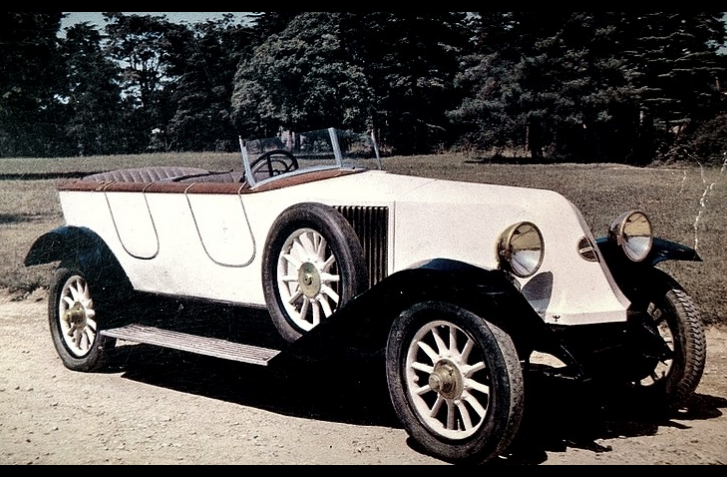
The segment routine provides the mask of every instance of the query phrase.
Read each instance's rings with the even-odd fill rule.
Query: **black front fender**
[[[128,285],[128,279],[121,266],[111,250],[101,237],[91,230],[83,227],[65,226],[53,230],[39,237],[31,247],[24,260],[24,265],[28,267],[57,262],[72,263],[86,273],[93,282],[113,283],[118,284],[123,283]]]
[[[684,261],[701,262],[702,260],[696,250],[681,244],[654,237],[652,249],[646,260],[640,263],[635,263],[628,259],[623,251],[614,243],[606,237],[597,240],[598,246],[605,261],[612,273],[619,282],[624,281],[628,282],[652,270],[659,264],[666,261]]]
[[[681,244],[658,238],[654,239],[652,249],[647,259],[640,263],[635,263],[628,259],[620,247],[607,238],[602,238],[597,242],[602,255],[608,267],[622,291],[633,301],[637,301],[641,298],[638,291],[644,284],[649,282],[653,272],[660,263],[667,261],[682,261],[701,262],[702,260],[696,250]]]
[[[513,336],[516,346],[527,352],[539,340],[549,334],[542,318],[537,314],[505,272],[481,269],[464,263],[448,260],[434,260],[413,268],[399,272],[387,278],[350,302],[329,319],[304,336],[293,345],[296,354],[304,356],[317,356],[321,354],[337,353],[345,349],[354,349],[365,354],[374,354],[385,348],[391,326],[401,313],[415,304],[427,301],[437,301],[449,303],[463,308],[495,324]]]

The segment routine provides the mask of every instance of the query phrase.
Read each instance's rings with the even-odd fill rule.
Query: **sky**
[[[211,19],[219,19],[226,13],[231,13],[242,19],[251,12],[121,12],[125,14],[151,15],[158,16],[165,15],[169,21],[194,23],[201,22]],[[103,27],[104,23],[102,12],[63,12],[69,14],[62,22],[62,30],[76,23],[83,22],[88,22]]]

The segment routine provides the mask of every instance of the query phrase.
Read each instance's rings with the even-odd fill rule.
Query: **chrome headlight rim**
[[[498,241],[497,252],[501,268],[519,278],[526,279],[536,275],[540,270],[543,264],[545,255],[545,244],[542,232],[534,223],[526,221],[513,224],[502,233]]]
[[[635,209],[624,213],[617,217],[610,227],[609,232],[609,237],[612,242],[621,249],[626,257],[634,263],[642,263],[647,259],[651,252],[653,247],[654,235],[652,222],[646,213],[639,209]]]

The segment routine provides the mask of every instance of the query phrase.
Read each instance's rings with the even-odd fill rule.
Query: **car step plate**
[[[219,339],[205,337],[152,327],[139,325],[130,325],[124,327],[102,331],[101,334],[108,337],[135,343],[146,344],[207,356],[250,364],[267,366],[272,359],[279,355],[279,351],[237,343]]]

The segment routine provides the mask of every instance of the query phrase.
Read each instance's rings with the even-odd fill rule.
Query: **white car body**
[[[60,198],[67,225],[90,228],[101,237],[118,259],[137,291],[217,300],[243,305],[266,306],[260,275],[262,250],[273,221],[287,207],[304,201],[336,206],[384,207],[388,209],[387,276],[425,261],[435,259],[455,260],[492,270],[499,268],[496,244],[502,232],[515,223],[525,221],[534,223],[541,229],[545,242],[545,260],[536,277],[520,280],[524,294],[533,307],[547,322],[562,325],[582,325],[625,321],[629,304],[602,262],[585,261],[578,253],[578,242],[585,237],[595,242],[581,214],[572,203],[557,193],[549,191],[418,178],[368,170],[333,178],[259,192],[252,189],[241,191],[238,185],[230,184],[220,193],[197,193],[198,184],[160,186],[153,191],[119,191],[112,182],[91,191],[61,188]]]

